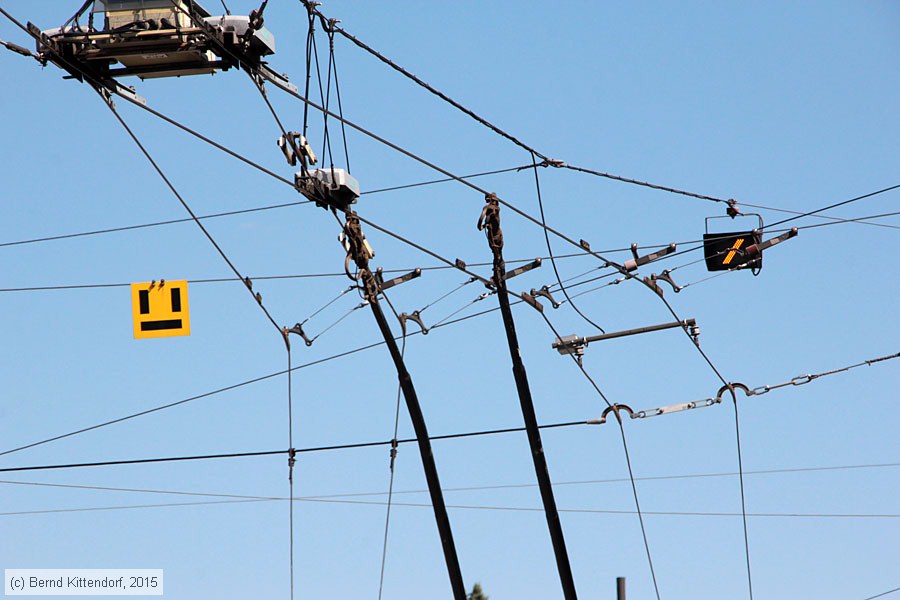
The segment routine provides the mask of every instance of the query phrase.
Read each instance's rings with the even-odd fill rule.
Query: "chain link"
[[[875,363],[893,359],[900,358],[900,353],[899,353],[868,360],[855,364],[816,374],[808,374],[795,377],[789,381],[774,385],[766,385],[751,389],[747,394],[749,396],[758,396],[763,395],[773,390],[788,386],[799,386],[807,384],[817,379],[827,376],[848,371],[855,368],[868,365],[870,366]]]
[[[750,389],[742,384],[736,383],[730,385],[732,389],[736,388],[743,389],[747,397],[754,396],[762,396],[773,390],[789,386],[802,386],[822,377],[848,371],[855,368],[893,359],[900,358],[900,353],[898,353],[864,361],[853,365],[815,374],[807,374],[797,376],[788,381],[773,385],[765,385]],[[647,409],[635,412],[631,415],[631,419],[642,419],[695,409],[709,407],[722,402],[721,393],[729,387],[724,386],[717,397]]]

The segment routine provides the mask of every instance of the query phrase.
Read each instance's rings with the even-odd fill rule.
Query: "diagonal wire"
[[[797,215],[768,225],[763,229],[769,229],[806,216],[812,216],[825,211],[875,196],[884,193],[898,189],[900,189],[900,184],[896,184],[870,193],[865,194],[846,200],[829,205],[825,207]]]
[[[333,304],[342,298],[346,294],[355,289],[356,289],[356,286],[350,286],[341,292],[334,298],[311,314],[310,316],[303,320],[300,324],[303,325],[319,314]]]
[[[892,594],[896,592],[900,592],[900,586],[891,590],[872,596],[867,597],[867,598],[863,600],[874,600]]]
[[[155,170],[204,234],[230,268],[238,278],[244,278],[206,228],[155,161],[147,150],[121,116],[111,102],[104,102]],[[281,329],[259,299],[259,296],[255,296],[249,286],[247,286],[248,293],[252,296],[273,326],[280,333]]]
[[[380,570],[378,600],[382,598],[388,546],[388,542],[395,474],[395,464],[397,455],[398,443],[399,419],[402,389],[398,382],[393,434],[391,441],[390,460],[389,468],[390,472],[388,493]],[[401,358],[404,359],[407,337],[407,331],[405,325],[400,319],[388,296],[384,293],[384,297],[395,316],[402,325],[402,335]]]
[[[546,221],[543,204],[539,177],[538,172],[538,167],[534,165],[534,175],[537,197],[539,205],[541,220],[543,227],[543,232],[548,252],[553,270],[560,288],[571,306],[579,316],[602,333],[606,333],[604,329],[584,314],[574,303],[561,279],[553,253],[549,237],[549,233],[546,227]],[[532,161],[536,162],[535,154],[532,151]]]
[[[606,396],[575,355],[570,353],[570,357],[594,389],[609,408],[613,409],[620,432],[628,472],[642,535],[646,555],[657,600],[660,600],[660,594],[654,566],[638,494],[623,423],[619,413],[618,406],[611,404]],[[545,322],[558,339],[562,338],[552,323],[543,311],[539,311]]]

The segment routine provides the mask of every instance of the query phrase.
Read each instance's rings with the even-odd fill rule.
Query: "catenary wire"
[[[712,366],[712,365],[711,364],[711,366]],[[714,368],[714,370],[715,370],[715,369]]]
[[[22,245],[105,234],[184,223],[193,222],[193,218],[174,219],[149,223],[73,233],[0,243],[0,247],[5,247]],[[204,220],[265,211],[308,204],[313,201],[306,200],[232,211],[198,216],[198,220]]]
[[[618,411],[618,405],[612,405],[606,396],[575,355],[570,353],[570,357],[609,409],[613,409],[619,429],[628,473],[633,495],[636,511],[639,521],[642,537],[652,581],[657,600],[661,597],[643,516],[640,503],[623,422]],[[561,339],[561,335],[543,311],[539,311],[545,323],[553,333],[556,339]]]
[[[805,213],[774,207],[735,201],[699,194],[665,186],[635,180],[576,166],[566,164],[562,167],[575,171],[659,190],[710,201],[720,203],[726,203],[730,204],[734,201],[737,205],[764,210],[794,214],[794,217],[778,222],[766,227],[766,229],[806,216],[814,216],[818,218],[834,220],[838,222],[844,222],[843,219],[826,215],[821,215],[817,213],[868,197],[868,196],[857,198],[814,211]],[[864,223],[870,225],[893,228],[900,228],[892,225],[877,223]],[[900,186],[894,186],[881,191],[889,191]],[[854,219],[853,222],[862,223],[862,219]]]
[[[277,501],[288,502],[291,498],[276,498],[261,497],[257,498],[173,503],[53,509],[1,512],[0,516],[18,516],[139,509],[260,503]],[[890,513],[780,513],[769,512],[748,514],[754,518],[801,518],[824,519],[900,519],[900,514]],[[448,504],[447,508],[461,510],[495,511],[502,512],[543,513],[543,508],[491,505]],[[740,513],[704,511],[663,511],[644,511],[644,514],[656,516],[687,517],[739,517]],[[379,501],[345,500],[302,497],[293,497],[293,502],[365,506],[385,506],[387,502]],[[634,515],[636,511],[628,510],[585,508],[560,508],[558,512],[570,514],[621,515],[625,516]],[[393,506],[413,508],[431,508],[431,504],[408,502],[395,502]],[[900,590],[898,588],[866,599],[878,598]]]
[[[0,451],[0,456],[11,454],[78,435],[171,408],[212,396],[283,375],[285,371],[275,372],[180,400],[100,423],[48,438],[4,451]],[[338,359],[383,345],[386,342],[380,341],[358,347],[293,367],[294,372]],[[437,329],[455,324],[499,310],[496,307],[453,320],[449,320],[432,326],[431,330]],[[409,335],[419,334],[421,332],[413,332]],[[523,302],[519,300],[512,305]]]
[[[563,283],[553,253],[548,231],[546,227],[546,221],[537,166],[534,167],[534,178],[542,225],[543,225],[543,232],[549,258],[560,289],[571,307],[582,319],[597,329],[602,333],[606,333],[602,327],[584,314],[572,300],[565,285]],[[535,156],[532,152],[532,161],[536,162]]]
[[[183,218],[148,223],[80,232],[0,243],[0,248],[97,235],[170,225],[189,222],[193,222],[193,218]],[[225,212],[199,216],[197,218],[201,220],[232,216],[310,204],[312,200],[304,200]],[[454,181],[451,177],[433,180],[370,190],[361,192],[361,195],[370,195],[379,193]],[[509,168],[478,173],[462,176],[463,179],[468,179],[520,170],[524,167],[513,167]],[[629,249],[613,249],[603,251],[609,253],[624,252]]]
[[[267,451],[187,456],[148,458],[108,461],[104,461],[77,463],[71,463],[17,467],[8,467],[0,468],[0,472],[6,473],[17,472],[25,472],[47,470],[60,470],[77,468],[100,467],[147,464],[159,463],[193,461],[220,459],[255,457],[269,456],[283,454],[288,454],[289,450],[273,450]]]
[[[813,216],[825,211],[876,196],[893,190],[900,189],[900,184],[896,184],[876,191],[865,194],[846,200],[835,203],[830,205],[781,220],[764,227],[764,229],[769,229],[808,216]]]
[[[484,190],[473,184],[464,180],[387,140],[317,105],[290,88],[275,81],[276,87],[297,98],[309,106],[312,106],[327,116],[332,116],[338,119],[343,123],[399,152],[480,192],[486,193]],[[558,237],[579,248],[584,248],[583,244],[578,243],[556,230],[547,226],[518,208],[501,199],[501,203],[520,215],[553,233]],[[610,265],[616,266],[620,271],[624,272],[621,266],[606,259],[598,253],[585,248],[592,255]],[[716,373],[720,373],[711,363],[702,348],[700,352]],[[125,96],[126,99],[140,106],[143,105]],[[669,304],[663,299],[670,312],[674,312]],[[421,250],[425,251],[421,246],[414,246]],[[9,17],[8,13],[2,12]]]
[[[226,263],[238,278],[244,278],[196,215],[153,158],[138,138],[120,115],[111,102],[104,102],[160,177],[186,210],[205,236],[214,247]],[[247,291],[255,300],[269,321],[276,330],[281,334],[281,328],[270,314],[261,301],[258,292],[255,297],[252,290],[248,284]]]
[[[868,597],[863,600],[873,600],[884,597],[893,593],[900,592],[900,586],[891,590]]]
[[[280,499],[274,496],[244,495],[237,494],[139,488],[21,481],[0,480],[0,485],[26,486],[103,491],[222,498],[266,499]],[[895,468],[900,467],[900,463],[873,463],[829,466],[776,468],[745,471],[744,475],[768,475],[827,472],[853,470]],[[736,477],[738,472],[709,472],[635,477],[635,481],[668,481]],[[446,487],[445,492],[459,492],[533,488],[538,486],[534,483],[523,483],[519,484],[503,484],[484,486]],[[606,479],[556,481],[553,486],[572,486],[626,483],[630,482],[630,478],[611,478]],[[324,499],[381,496],[387,495],[387,491],[320,494],[305,497],[311,499]],[[411,495],[427,493],[428,489],[410,489],[406,490],[394,490],[394,495]]]

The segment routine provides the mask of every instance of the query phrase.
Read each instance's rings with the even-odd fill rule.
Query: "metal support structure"
[[[399,382],[415,432],[433,508],[453,594],[454,600],[466,600],[466,593],[448,515],[425,421],[412,380],[378,299],[380,288],[375,276],[369,268],[368,262],[373,254],[361,231],[359,221],[354,213],[348,211],[344,232],[344,238],[349,257],[356,264],[358,271],[357,280],[361,281],[365,294],[395,365],[398,375]]]
[[[571,354],[581,357],[586,346],[593,342],[663,330],[680,327],[687,330],[696,343],[699,333],[699,329],[694,318],[690,318],[679,321],[608,333],[585,337],[580,337],[576,335],[562,337],[553,342],[552,347],[562,355]]]
[[[511,310],[506,282],[505,264],[502,255],[503,237],[500,225],[498,198],[493,194],[486,196],[486,203],[478,223],[478,229],[485,230],[494,258],[494,268],[493,283],[496,289],[513,365],[513,372],[544,509],[553,547],[564,596],[568,600],[576,600],[577,596],[558,511],[554,496],[526,371],[521,356],[514,322]]]
[[[616,581],[617,589],[617,600],[626,600],[626,581],[625,577],[617,577]]]

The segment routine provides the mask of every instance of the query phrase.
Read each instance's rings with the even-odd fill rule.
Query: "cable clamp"
[[[727,203],[726,214],[733,219],[742,214],[737,207],[737,201],[734,199],[730,199],[725,203]]]
[[[794,237],[798,235],[798,229],[795,227],[783,234],[765,241],[758,244],[752,244],[745,249],[745,255],[751,259],[761,255],[762,251],[771,247]],[[758,233],[755,229],[753,233]]]
[[[140,105],[147,106],[147,99],[138,94],[133,86],[126,87],[121,85],[117,85],[115,92],[117,95],[130,100]]]
[[[289,480],[291,483],[293,480],[293,471],[296,461],[295,457],[296,455],[296,449],[291,447],[288,451]]]
[[[664,298],[664,290],[657,284],[655,279],[651,277],[644,277],[642,280],[645,285],[660,296],[662,298]]]
[[[617,420],[621,423],[622,421],[620,413],[621,410],[627,411],[628,417],[632,419],[636,418],[633,410],[629,406],[622,404],[613,404],[605,409],[599,419],[593,419],[587,422],[590,424],[605,424],[607,421],[607,417],[611,412],[615,413]]]
[[[503,280],[508,280],[512,278],[539,267],[542,265],[542,258],[537,258],[530,263],[524,265],[506,273]]]
[[[661,280],[669,283],[672,287],[675,293],[679,293],[683,288],[675,283],[671,276],[671,270],[665,270],[658,274],[651,274],[651,280]]]
[[[383,291],[395,286],[409,281],[416,278],[420,277],[422,273],[422,269],[418,268],[408,273],[384,282],[383,275],[383,268],[378,268],[375,274],[375,278],[380,290]]]
[[[265,65],[260,65],[255,69],[260,75],[268,81],[279,87],[285,88],[296,94],[299,94],[299,88],[290,82],[287,74],[280,74],[273,71]]]
[[[807,374],[793,378],[790,382],[791,385],[796,386],[804,385],[809,383],[817,377],[812,375]]]
[[[543,305],[535,299],[535,297],[527,293],[522,292],[521,295],[521,299],[541,313],[543,313]]]
[[[631,246],[631,251],[634,258],[625,262],[623,266],[625,270],[629,272],[634,270],[643,265],[656,260],[676,251],[676,244],[673,243],[664,249],[653,253],[642,256],[638,256],[638,245],[634,242]]]
[[[406,335],[406,322],[410,320],[417,324],[420,328],[423,335],[427,335],[429,333],[429,329],[424,324],[419,309],[410,314],[403,312],[398,316],[404,336]]]
[[[290,166],[297,166],[299,156],[301,164],[304,168],[308,165],[315,165],[317,162],[317,158],[313,150],[306,137],[297,132],[289,131],[282,135],[276,142],[283,153],[287,161]]]
[[[554,299],[550,291],[549,286],[545,285],[538,289],[531,288],[530,293],[533,296],[541,296],[546,298],[551,304],[554,309],[557,309],[562,305]]]
[[[752,390],[742,383],[729,383],[722,386],[718,391],[715,399],[717,404],[722,402],[722,396],[727,390],[731,393],[735,402],[737,397],[734,393],[735,388],[743,390],[746,396],[761,395],[766,393],[770,390],[769,386],[763,386],[763,388],[757,388]],[[758,392],[762,389],[765,391]]]
[[[292,328],[284,330],[286,339],[288,334],[292,333],[300,336],[304,341],[307,347],[311,346],[314,340],[311,340],[304,331],[301,323],[296,323]]]
[[[575,334],[559,338],[552,344],[552,348],[557,350],[560,355],[573,355],[579,365],[583,365],[583,360],[584,350],[588,343],[586,339]]]
[[[114,100],[113,100],[111,91],[105,87],[96,86],[95,88],[97,92],[101,98],[111,109],[115,110],[116,106]]]

